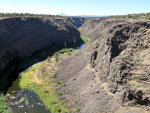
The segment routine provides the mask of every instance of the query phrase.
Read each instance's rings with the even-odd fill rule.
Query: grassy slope
[[[2,94],[0,94],[0,113],[9,113],[8,108],[8,104],[4,95]]]
[[[65,87],[65,84],[58,84],[60,83],[56,80],[55,79],[56,74],[55,71],[57,67],[57,66],[63,59],[66,55],[60,55],[63,53],[70,53],[70,52],[75,50],[76,49],[69,48],[65,48],[55,53],[54,55],[43,62],[34,66],[27,71],[28,72],[23,73],[21,77],[20,82],[19,84],[22,89],[27,89],[31,90],[36,93],[39,97],[44,103],[47,108],[54,113],[68,113],[75,110],[73,109],[71,109],[71,110],[65,106],[65,102],[63,102],[59,101],[58,96],[58,95],[56,92],[56,88],[59,87]],[[87,37],[82,36],[82,40],[86,41],[87,43],[86,45],[90,43],[90,39]]]
[[[49,60],[51,60],[51,58],[48,59],[41,63],[36,65],[31,68],[26,72],[22,74],[19,85],[23,89],[27,89],[31,90],[36,93],[39,97],[44,103],[47,108],[52,111],[52,113],[68,113],[71,111],[65,107],[64,103],[59,101],[56,93],[55,92],[55,91],[57,87],[57,82],[54,78],[53,73],[52,75],[53,70],[45,67],[47,65],[49,65]],[[47,71],[51,71],[49,75],[45,75],[45,72],[49,72]],[[55,61],[56,62],[56,59],[55,57]],[[55,65],[57,64],[55,63]],[[53,67],[55,68],[55,66]],[[39,72],[39,76],[38,74]]]
[[[86,47],[90,42],[92,40],[88,37],[82,35],[81,37],[84,42],[86,42],[86,46],[85,44]]]

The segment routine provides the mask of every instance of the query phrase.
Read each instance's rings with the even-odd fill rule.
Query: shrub
[[[145,18],[149,20],[150,20],[150,14],[147,14]]]
[[[80,110],[80,108],[78,107],[76,107],[76,112],[79,112]]]
[[[54,79],[56,76],[56,72],[54,72],[53,75]]]
[[[132,17],[129,13],[128,18],[132,18]]]

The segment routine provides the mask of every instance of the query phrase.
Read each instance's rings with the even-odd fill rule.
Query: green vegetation
[[[26,103],[24,104],[29,105],[29,101],[28,100],[24,102]]]
[[[23,102],[25,102],[26,105],[29,105],[29,99],[28,101],[27,97],[21,97],[20,101]]]
[[[56,76],[56,72],[54,72],[53,75],[54,79]]]
[[[81,35],[81,39],[85,42],[86,42],[86,45],[85,46],[89,45],[91,40],[89,37],[84,37],[86,36]]]
[[[58,61],[58,57],[62,54],[69,53],[67,54],[71,55],[71,52],[75,51],[77,49],[71,48],[65,48],[56,52],[55,53],[53,56],[57,59],[55,60]]]
[[[20,101],[23,102],[26,100],[26,97],[21,97]]]
[[[65,48],[59,51],[55,52],[54,56],[57,55],[64,54],[65,53],[69,53],[75,51],[77,49],[71,48]]]
[[[1,18],[6,17],[44,17],[42,18],[56,17],[67,18],[67,16],[65,17],[57,15],[52,15],[38,14],[23,13],[0,13],[0,16]],[[110,17],[117,18],[129,18],[136,19],[140,17],[144,17],[142,18],[150,20],[150,13],[142,13],[138,14],[131,14],[125,15],[115,16],[101,17],[90,17],[93,18],[112,18]],[[83,18],[87,18],[89,17],[85,17]]]
[[[44,80],[45,81],[41,84],[39,84],[36,82],[31,81],[31,77],[34,76],[36,69],[38,69],[38,66],[40,66],[40,64],[34,66],[26,72],[22,74],[20,82],[20,84],[19,84],[22,89],[27,89],[31,90],[36,93],[39,97],[44,103],[46,107],[54,113],[69,113],[70,111],[69,109],[65,107],[64,103],[59,101],[57,94],[55,91],[57,87],[57,84],[53,83],[52,79],[46,80],[48,81]],[[49,86],[51,88],[46,88]]]
[[[75,48],[65,48],[60,50],[54,53],[56,54],[52,55],[55,56],[56,60],[58,60],[58,58],[61,54],[68,53],[66,54],[71,55],[73,51],[77,50],[78,48],[79,47]],[[89,45],[91,40],[89,37],[84,37],[86,36],[81,35],[82,42],[86,42],[85,46]]]
[[[19,84],[20,80],[18,79],[16,79],[12,84],[10,88],[8,89],[7,93],[10,94],[14,91],[19,91],[20,89]]]
[[[78,107],[76,107],[76,112],[79,112],[80,110],[80,108]]]
[[[131,14],[120,16],[111,16],[109,17],[120,18],[127,18],[136,19],[141,18],[145,19],[150,20],[150,13],[142,13],[138,14]]]
[[[63,84],[60,86],[65,87],[66,87],[66,84]]]
[[[67,108],[65,104],[67,103],[64,101],[59,101],[58,96],[63,94],[61,92],[57,94],[56,91],[56,89],[62,87],[66,87],[66,84],[60,84],[58,80],[55,79],[56,75],[56,72],[54,71],[56,67],[56,63],[60,61],[61,60],[59,60],[62,55],[63,54],[67,53],[69,54],[78,49],[79,48],[73,49],[75,48],[65,48],[63,49],[58,51],[53,54],[53,56],[46,58],[48,59],[39,64],[35,65],[28,70],[29,71],[24,72],[20,78],[21,79],[13,83],[15,84],[19,84],[20,88],[23,89],[28,89],[36,93],[38,96],[43,102],[48,109],[53,113],[70,113],[71,111],[71,109]],[[90,42],[90,38],[82,36],[81,35],[82,40],[86,42],[86,44],[87,46]],[[25,101],[25,99],[27,98],[23,97],[21,99],[22,103],[24,100],[27,105],[29,104],[29,101]],[[51,65],[55,67],[48,66],[50,67],[50,69],[45,65]],[[79,109],[77,106],[76,111],[80,111],[80,107]],[[55,68],[53,69],[51,71],[51,68]],[[49,75],[44,75],[47,74]]]
[[[0,13],[0,17],[42,17],[46,18],[50,17],[54,17],[54,15],[49,15],[41,14],[37,14],[23,13]],[[55,16],[59,17],[61,16],[57,15]]]
[[[8,106],[8,104],[6,98],[3,94],[0,94],[0,113],[9,113]]]

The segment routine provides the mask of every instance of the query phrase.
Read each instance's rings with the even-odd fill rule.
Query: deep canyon
[[[91,41],[83,48],[70,54],[61,60],[55,67],[55,73],[53,76],[58,82],[58,84],[63,84],[64,87],[57,87],[56,91],[59,101],[63,102],[66,101],[65,106],[72,110],[69,112],[80,113],[149,113],[150,111],[150,60],[150,21],[143,19],[111,18],[90,18],[68,17],[69,18],[61,17],[51,17],[47,18],[33,17],[15,17],[13,18],[4,18],[0,20],[0,92],[6,93],[9,87],[18,76],[18,74],[37,62],[45,60],[48,56],[52,56],[55,52],[65,48],[75,48],[80,46],[83,42],[80,35],[83,35],[90,38]],[[44,73],[49,73],[48,68],[54,67],[47,62],[42,65],[44,69],[48,69]],[[74,110],[73,110],[75,106],[79,106]],[[60,113],[64,111],[58,110]]]
[[[15,79],[17,74],[31,65],[46,58],[54,52],[61,49],[65,47],[74,47],[82,43],[79,31],[78,31],[71,25],[67,19],[63,18],[52,18],[48,19],[42,18],[33,18],[35,17],[28,18],[19,17],[15,18],[11,18],[1,19],[0,22],[0,75],[0,88],[1,92],[5,92],[7,90],[7,86]]]

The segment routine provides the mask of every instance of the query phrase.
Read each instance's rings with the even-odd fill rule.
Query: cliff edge
[[[83,26],[79,28],[82,34],[91,37],[91,43],[81,51],[75,54],[69,58],[64,61],[59,68],[57,72],[57,79],[62,82],[66,84],[66,87],[57,90],[63,92],[63,95],[60,96],[60,99],[66,99],[70,101],[75,105],[80,107],[80,113],[136,113],[150,113],[150,89],[149,91],[150,83],[149,85],[150,77],[150,29],[150,22],[143,20],[121,19],[105,18],[107,19],[93,19],[87,20]]]

